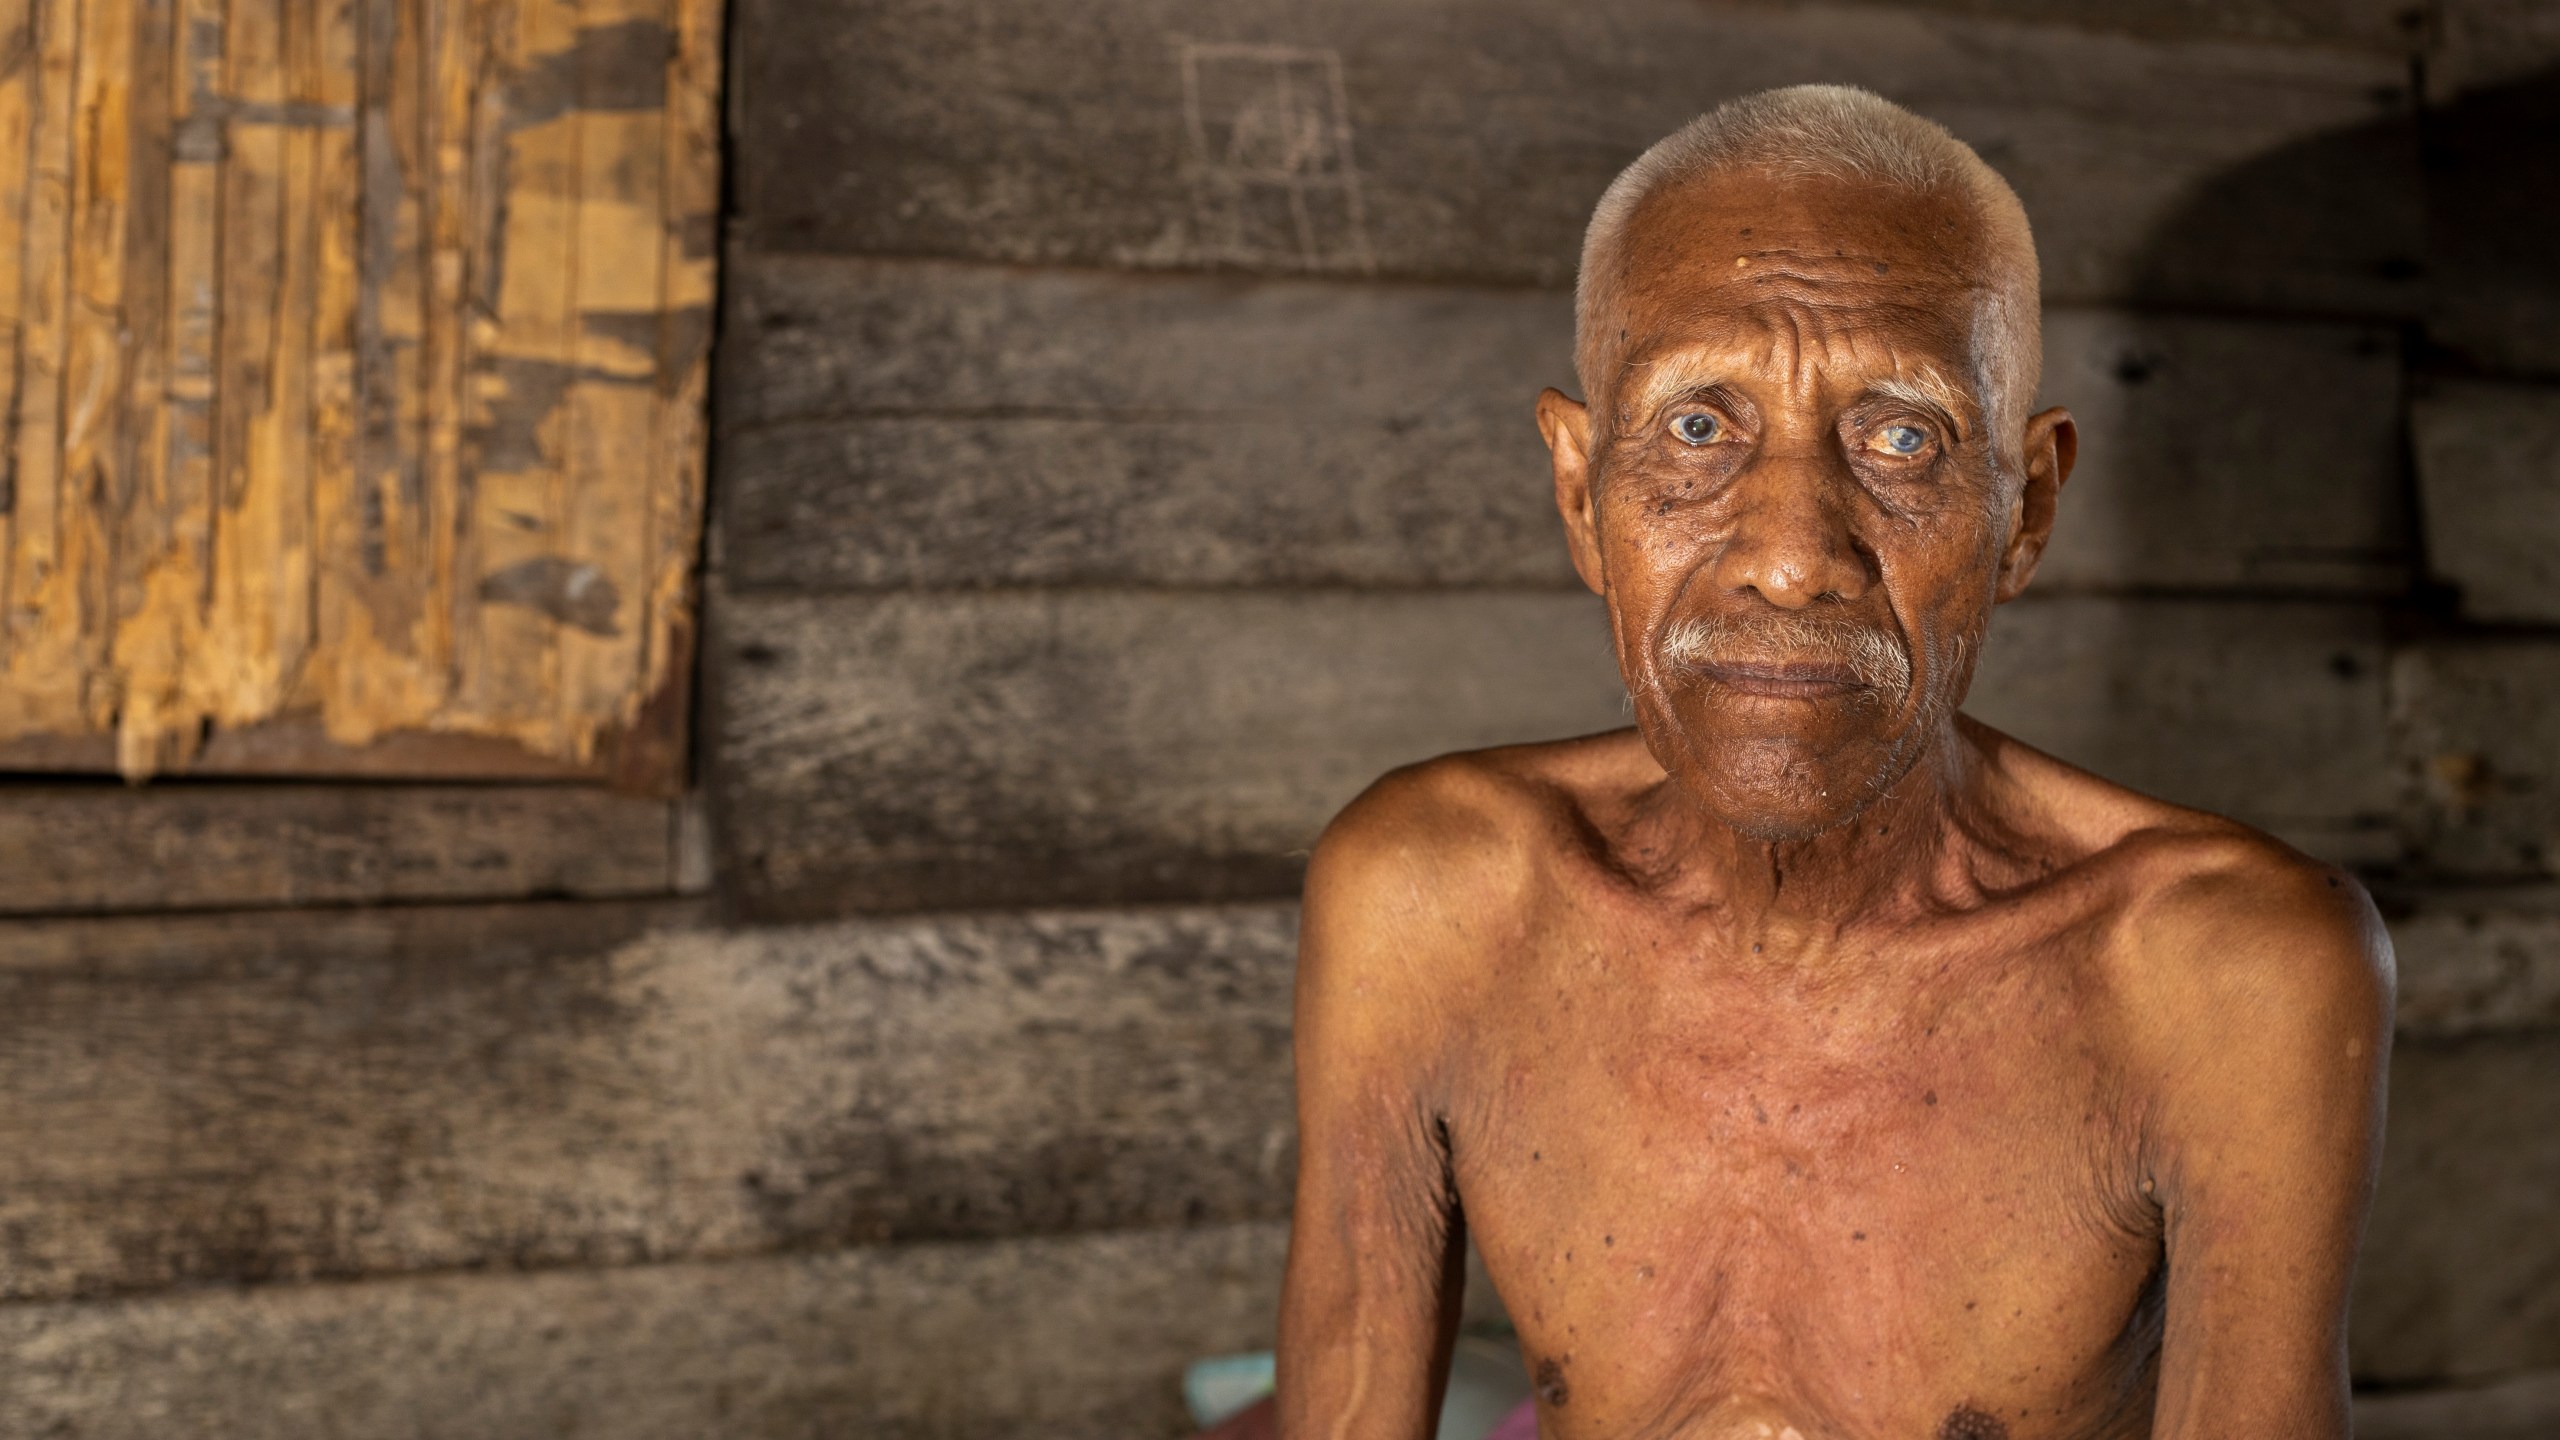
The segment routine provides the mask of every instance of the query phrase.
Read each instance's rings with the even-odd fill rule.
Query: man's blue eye
[[[1692,445],[1702,445],[1715,439],[1720,432],[1721,426],[1716,416],[1700,413],[1679,416],[1673,423],[1674,432],[1685,442]]]
[[[1927,440],[1926,433],[1916,427],[1905,425],[1888,426],[1879,436],[1883,448],[1893,454],[1907,456],[1915,454],[1925,447]]]

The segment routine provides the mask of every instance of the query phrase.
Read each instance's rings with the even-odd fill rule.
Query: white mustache
[[[1809,660],[1841,664],[1864,686],[1897,697],[1909,689],[1912,677],[1911,657],[1897,637],[1875,628],[1831,616],[1779,611],[1747,620],[1723,617],[1692,618],[1676,622],[1665,632],[1658,648],[1667,667],[1691,668],[1714,663],[1739,665],[1800,663]]]

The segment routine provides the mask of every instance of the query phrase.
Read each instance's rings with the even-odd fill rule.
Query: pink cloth
[[[1538,1430],[1534,1400],[1524,1401],[1488,1433],[1484,1440],[1537,1440]]]

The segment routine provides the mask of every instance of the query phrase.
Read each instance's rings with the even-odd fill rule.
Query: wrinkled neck
[[[1964,842],[1968,793],[1977,765],[1970,747],[1949,723],[1904,774],[1852,818],[1806,838],[1775,841],[1753,837],[1720,819],[1668,777],[1640,799],[1631,831],[1645,878],[1657,888],[1718,912],[1724,926],[1782,942],[1817,943],[1861,924],[1912,912],[1936,891],[1956,848]]]

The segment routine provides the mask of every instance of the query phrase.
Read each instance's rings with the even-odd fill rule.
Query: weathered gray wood
[[[2350,1357],[2361,1380],[2400,1383],[2486,1378],[2560,1366],[2560,1228],[2551,1223],[2552,1196],[2560,1194],[2560,1030],[2438,1041],[2404,1040],[2395,1048],[2381,1177],[2354,1291]]]
[[[714,653],[724,672],[717,758],[730,895],[750,913],[778,917],[943,905],[1218,897],[1286,892],[1325,817],[1385,768],[1442,751],[1602,729],[1623,721],[1621,693],[1593,600],[1568,594],[1294,594],[1075,592],[856,597],[731,596],[716,619]],[[2400,787],[2384,736],[2379,615],[2361,606],[2070,599],[2020,601],[1997,618],[1970,708],[1987,721],[2127,784],[2254,822],[2321,853],[2360,863],[2393,858]]]
[[[2541,0],[2438,0],[2433,7],[2433,35],[2425,50],[2427,97],[2438,106],[2456,103],[2462,95],[2523,81],[2560,66],[2560,13]]]
[[[1966,14],[2115,31],[2170,39],[2216,37],[2286,43],[2332,44],[2387,53],[2401,53],[2417,47],[2425,37],[2426,14],[2398,0],[2174,0],[2128,5],[2117,0],[1876,0],[1884,8]],[[2528,0],[2501,0],[2505,3],[2532,3]]]
[[[2481,621],[2560,622],[2560,386],[2439,382],[2413,403],[2411,421],[2431,572],[2460,587],[2462,612]]]
[[[2428,55],[2425,71],[2431,102],[2423,124],[2427,145],[2426,199],[2430,280],[2425,314],[2429,339],[2460,371],[2560,381],[2560,259],[2549,239],[2560,223],[2560,10],[2541,0],[2448,0],[2439,7],[2442,42]]]
[[[737,1254],[833,1243],[1192,1224],[1285,1216],[1293,1157],[1287,1032],[1295,913],[1288,907],[940,917],[727,935],[684,927],[699,914],[679,907],[578,904],[12,923],[0,941],[0,1298],[62,1297],[198,1282],[303,1278],[484,1265],[570,1265]]]
[[[1169,1440],[1185,1432],[1175,1380],[1191,1358],[1269,1345],[1285,1236],[1277,1224],[1182,1231],[902,1248],[574,1273],[432,1277],[346,1285],[210,1290],[140,1300],[33,1304],[0,1308],[0,1346],[11,1356],[11,1384],[0,1388],[0,1428],[13,1435],[75,1434],[91,1440],[158,1440],[176,1431],[241,1440],[461,1440],[696,1440],[705,1435],[772,1440],[858,1435],[893,1440],[1058,1436],[1063,1440]],[[2468,1394],[2359,1397],[2356,1433],[2384,1440],[2539,1440],[2553,1404],[2546,1378]]]
[[[213,1290],[145,1300],[0,1306],[0,1352],[9,1355],[9,1384],[0,1387],[0,1434],[150,1440],[183,1434],[246,1440],[670,1440],[1016,1440],[1169,1440],[1185,1432],[1177,1380],[1191,1358],[1269,1346],[1284,1242],[1282,1227],[1270,1224],[1065,1239],[856,1250],[839,1254],[541,1275],[490,1274],[327,1286]]]
[[[2396,1021],[2402,1034],[2430,1037],[2537,1028],[2560,1030],[2560,893],[2545,887],[2476,887],[2385,894],[2384,903],[2399,968]]]
[[[1305,855],[1328,817],[1389,767],[1452,750],[1595,731],[1623,723],[1623,692],[1597,600],[1572,593],[1453,592],[1392,594],[1097,591],[817,597],[732,596],[714,608],[711,652],[721,674],[715,764],[730,894],[751,914],[779,917],[932,906],[1276,895],[1294,891]]]
[[[2035,584],[2046,592],[2072,588],[2203,589],[2322,593],[2397,593],[2407,588],[2411,569],[2400,456],[2401,364],[2397,338],[2379,327],[2233,321],[2064,307],[2046,316],[2044,402],[2069,406],[2081,430],[2079,461]]]
[[[2365,1395],[2356,1401],[2353,1432],[2358,1440],[2544,1440],[2560,1431],[2560,1371],[2489,1382],[2481,1386]]]
[[[1542,385],[1571,386],[1571,300],[1542,292],[1017,270],[945,263],[755,257],[736,270],[722,371],[721,558],[729,585],[827,588],[1059,583],[1573,585],[1531,406]]]
[[[1572,585],[1530,401],[1545,384],[1571,387],[1569,298],[1535,292],[1002,268],[945,262],[748,256],[734,269],[723,371],[722,564],[731,587],[836,588],[1057,584]],[[2045,587],[2397,591],[2408,578],[2398,454],[2399,354],[2389,332],[2356,326],[2235,322],[2058,307],[2047,316],[2048,400],[2072,406],[2083,427],[2082,462],[2040,582]]]
[[[575,786],[464,786],[198,785],[167,783],[143,788],[101,785],[10,788],[0,795],[0,913],[73,912],[397,901],[487,900],[550,896],[612,897],[667,893],[673,888],[673,806],[664,801]]]
[[[2413,862],[2424,871],[2460,876],[2538,878],[2560,875],[2560,706],[2560,643],[2528,635],[2414,642],[2394,652],[2390,689],[2395,760],[2403,781],[2403,826],[2411,837]]]
[[[2390,55],[2210,42],[2166,42],[2052,26],[1870,9],[1623,0],[1566,8],[1524,0],[1245,0],[1207,12],[1178,0],[1076,0],[1043,8],[1041,24],[1004,24],[942,0],[822,7],[759,0],[740,6],[738,234],[749,251],[951,255],[1010,261],[1400,275],[1558,285],[1570,279],[1587,210],[1612,175],[1651,142],[1722,99],[1771,85],[1817,80],[1862,83],[1946,122],[2015,182],[2038,229],[2049,294],[2401,314],[2414,302],[2420,223],[2405,64]]]
[[[2370,608],[2342,605],[2030,598],[1997,611],[1967,711],[2031,744],[2136,789],[2242,819],[2326,857],[2349,862],[2387,861],[2399,851],[2393,822],[2400,791],[2385,736],[2380,616]]]

